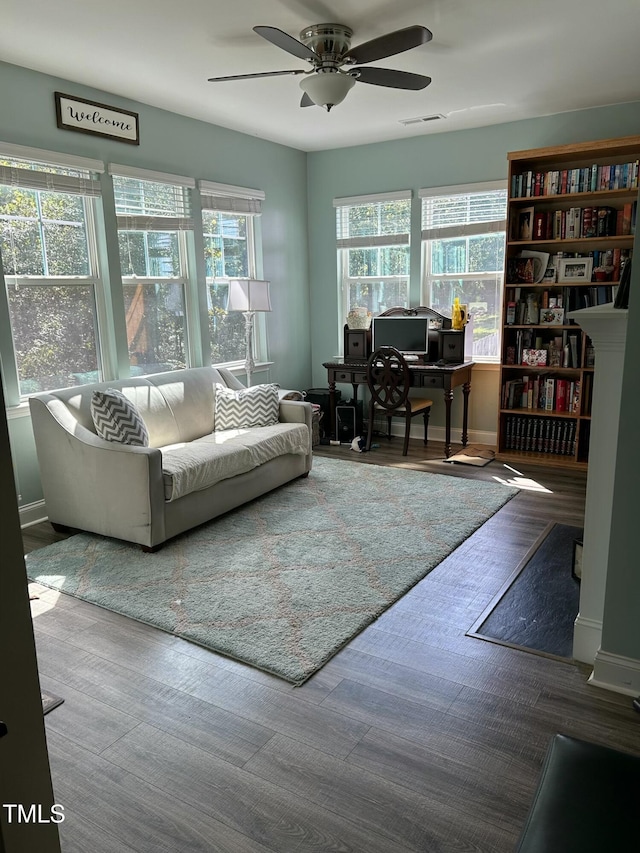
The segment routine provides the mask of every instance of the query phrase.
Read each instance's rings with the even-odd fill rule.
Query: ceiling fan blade
[[[288,75],[297,75],[307,73],[305,70],[290,70],[286,71],[280,71],[244,74],[208,78],[208,82],[220,82],[234,80],[279,76]]]
[[[275,45],[295,56],[304,60],[316,60],[317,56],[313,51],[301,42],[283,31],[277,28],[269,26],[256,26],[252,29],[258,34]]]
[[[409,90],[418,90],[426,88],[431,82],[431,78],[427,76],[401,71],[375,67],[354,69],[359,73],[353,74],[359,82],[386,87]]]
[[[306,92],[304,92],[300,102],[300,107],[316,106],[315,105],[314,103]]]
[[[416,25],[392,32],[354,47],[347,51],[342,59],[350,59],[359,64],[367,63],[400,53],[426,43],[432,39],[432,33],[425,27]]]

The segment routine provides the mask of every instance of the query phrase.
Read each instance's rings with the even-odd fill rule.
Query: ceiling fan
[[[209,78],[209,82],[219,82],[232,80],[289,75],[305,75],[300,84],[304,94],[300,103],[301,107],[317,105],[329,110],[343,100],[356,81],[385,87],[409,90],[421,90],[430,84],[431,78],[423,75],[378,67],[355,67],[394,55],[424,44],[432,39],[432,33],[425,27],[417,25],[394,31],[351,48],[352,29],[342,24],[313,24],[300,32],[299,40],[277,28],[268,26],[257,26],[253,28],[254,32],[289,53],[312,64],[310,70],[300,69],[246,74]]]

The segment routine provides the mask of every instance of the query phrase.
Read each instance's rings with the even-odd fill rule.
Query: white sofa
[[[201,367],[97,384],[91,384],[31,396],[30,408],[47,514],[54,526],[84,530],[137,543],[151,551],[163,542],[311,471],[312,406],[307,403],[280,399],[278,424],[247,429],[215,431],[215,383],[239,390],[244,387],[228,370]],[[104,440],[96,435],[91,413],[91,396],[96,389],[118,388],[137,407],[149,432],[149,446],[139,447]]]

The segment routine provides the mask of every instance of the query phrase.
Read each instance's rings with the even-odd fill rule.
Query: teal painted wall
[[[335,216],[332,198],[411,188],[415,196],[412,211],[411,305],[418,305],[420,298],[420,205],[417,193],[422,188],[507,179],[507,153],[511,151],[640,133],[640,102],[625,104],[467,130],[433,134],[388,142],[312,153],[308,154],[308,185],[310,241],[310,267],[312,326],[312,367],[314,384],[326,386],[327,378],[321,363],[339,353],[338,290],[336,278]],[[497,407],[483,409],[471,428],[496,432]],[[436,399],[431,423],[441,426],[444,422],[444,406]],[[461,420],[461,408],[454,403],[453,424]]]
[[[307,244],[308,238],[306,194],[306,154],[300,151],[185,117],[13,65],[0,62],[0,141],[175,174],[264,190],[267,197],[259,226],[263,249],[263,275],[271,281],[273,312],[266,317],[270,359],[274,362],[269,378],[285,387],[308,388],[310,373],[310,323]],[[139,112],[140,146],[135,146],[100,137],[57,129],[53,97],[58,91]],[[29,419],[11,419],[10,429],[17,476],[23,505],[41,499]],[[0,312],[0,354],[11,371],[10,335],[6,313]],[[120,287],[116,279],[111,287]]]

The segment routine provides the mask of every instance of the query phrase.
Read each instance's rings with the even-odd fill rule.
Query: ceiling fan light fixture
[[[316,105],[323,107],[329,111],[334,106],[342,102],[356,81],[354,76],[336,70],[315,72],[302,79],[300,87]]]

